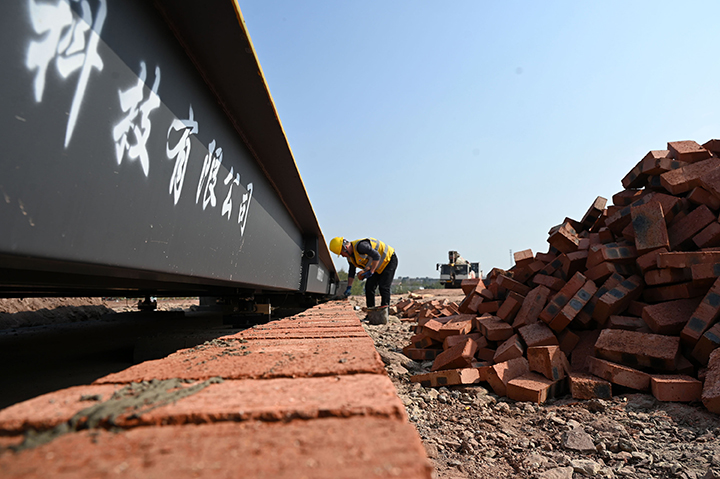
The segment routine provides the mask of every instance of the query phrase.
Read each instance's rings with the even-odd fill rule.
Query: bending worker
[[[367,238],[349,241],[341,237],[335,237],[330,241],[329,248],[334,253],[347,258],[349,264],[348,277],[348,286],[345,292],[345,297],[349,296],[357,268],[361,270],[357,277],[365,280],[366,307],[370,308],[375,307],[375,290],[379,287],[381,299],[381,307],[390,305],[391,287],[397,266],[398,260],[393,248],[374,238]]]

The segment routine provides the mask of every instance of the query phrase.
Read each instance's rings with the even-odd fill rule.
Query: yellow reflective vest
[[[353,249],[353,257],[348,258],[356,267],[362,270],[370,269],[369,268],[372,261],[369,256],[358,253],[357,248],[357,244],[362,241],[367,240],[369,241],[373,249],[380,254],[380,261],[376,273],[381,273],[390,261],[392,256],[394,253],[394,248],[374,238],[364,238],[350,242],[352,243]]]

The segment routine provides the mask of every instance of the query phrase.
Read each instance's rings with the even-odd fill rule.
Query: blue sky
[[[650,150],[665,149],[668,141],[694,140],[700,143],[720,136],[720,64],[717,60],[720,35],[711,20],[720,17],[720,2],[613,1],[593,2],[559,1],[386,1],[238,0],[256,51],[303,180],[326,239],[374,236],[394,246],[400,259],[396,276],[437,277],[435,263],[446,261],[448,250],[456,250],[468,260],[480,262],[482,271],[512,266],[510,250],[548,251],[547,231],[567,217],[579,220],[598,195],[609,199],[622,189],[621,178]],[[348,268],[345,260],[337,257],[336,268]]]

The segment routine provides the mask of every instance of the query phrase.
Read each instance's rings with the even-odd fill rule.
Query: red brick
[[[668,148],[671,158],[689,163],[694,163],[711,157],[711,153],[696,142],[691,140],[668,142]]]
[[[701,381],[685,375],[653,375],[651,378],[651,390],[653,395],[658,401],[671,402],[690,402],[700,400],[703,386]]]
[[[692,272],[690,268],[665,268],[661,269],[656,269],[648,271],[644,276],[645,283],[649,286],[664,285],[682,282],[687,282],[692,280]]]
[[[720,199],[720,171],[717,169],[707,172],[700,177],[700,186],[707,191],[713,196],[717,199]]]
[[[532,324],[520,327],[518,331],[523,340],[528,347],[558,345],[559,343],[557,338],[550,328],[542,322],[537,322]]]
[[[632,168],[621,181],[624,188],[642,188],[646,186],[647,180],[647,175],[642,173],[642,160]],[[619,203],[614,201],[615,205],[621,206]],[[639,191],[637,190],[624,190],[627,191]],[[625,200],[625,196],[619,201]]]
[[[470,301],[465,304],[466,313],[477,313],[479,308],[485,299],[482,295],[474,291],[469,294]]]
[[[430,338],[436,340],[434,341],[442,342],[446,336],[441,335],[441,330],[444,324],[436,319],[430,319],[422,325],[421,333]]]
[[[642,172],[647,175],[652,176],[659,175],[665,172],[688,165],[685,162],[671,159],[669,150],[653,150],[642,161]]]
[[[453,319],[444,323],[440,330],[440,336],[443,340],[449,336],[456,335],[462,335],[467,334],[471,331],[473,324],[472,320],[475,318],[467,317],[471,315],[457,315],[455,316],[451,316]]]
[[[687,163],[671,159],[669,150],[652,150],[623,178],[622,183],[625,188],[640,188],[648,186],[648,180],[668,171],[682,167],[687,165]]]
[[[592,319],[592,315],[596,306],[598,300],[606,293],[621,283],[625,279],[620,275],[613,272],[605,281],[594,294],[576,317],[576,321],[580,324],[587,326]]]
[[[705,377],[703,390],[701,398],[704,406],[711,412],[716,414],[720,414],[720,350],[716,350],[710,354],[707,373]]]
[[[476,368],[472,368],[456,369],[439,371],[422,374],[414,375],[410,377],[411,382],[415,382],[419,383],[424,387],[437,387],[472,384],[477,384],[487,380],[487,371],[483,371],[482,368]],[[484,372],[484,380],[482,377]]]
[[[705,205],[700,205],[686,216],[678,221],[674,221],[668,228],[668,233],[671,249],[675,250],[692,242],[691,239],[706,227],[717,219],[715,214]]]
[[[537,346],[535,347],[529,347],[527,351],[527,357],[530,371],[538,372],[547,378],[556,381],[564,378],[570,369],[569,363],[565,354],[558,346]]]
[[[482,296],[473,291],[467,295],[459,305],[458,309],[461,314],[468,314],[474,312],[470,308],[471,304],[477,305],[478,301],[482,301]]]
[[[640,317],[626,316],[619,316],[615,315],[610,317],[606,325],[607,329],[618,329],[632,331],[639,331],[646,332],[643,330],[647,328],[647,332],[651,332],[644,320]]]
[[[690,283],[682,283],[666,286],[648,288],[643,291],[643,299],[648,302],[653,303],[664,301],[670,301],[680,299],[688,299],[703,296],[709,290],[709,285]]]
[[[289,378],[229,380],[214,384],[200,383],[178,385],[178,381],[157,382],[155,389],[158,400],[163,390],[171,395],[180,388],[190,391],[194,388],[196,392],[165,403],[162,399],[153,407],[138,404],[136,409],[118,410],[112,421],[113,426],[122,428],[174,424],[290,418],[318,419],[321,415],[343,417],[366,414],[404,419],[405,411],[389,378],[379,374],[350,374],[350,375],[309,378]],[[93,403],[81,398],[98,394],[113,403],[119,385],[95,385],[77,387],[47,394],[41,400],[15,406],[15,413],[7,410],[0,414],[0,428],[7,432],[8,418],[23,416],[21,427],[26,430],[29,426],[37,430],[48,429],[70,420],[75,415]],[[127,396],[136,396],[138,392],[126,390],[120,394]]]
[[[443,352],[443,350],[439,348],[427,349],[421,349],[408,346],[402,349],[403,354],[409,358],[416,361],[431,361],[436,359],[439,354]]]
[[[687,192],[696,187],[701,186],[700,179],[704,174],[720,167],[720,162],[715,158],[711,158],[698,162],[664,173],[660,176],[662,184],[671,194],[676,195]]]
[[[616,274],[623,276],[631,276],[636,273],[634,267],[631,265],[619,263],[603,262],[585,271],[586,278],[595,281],[593,282],[600,283],[606,281],[611,275]]]
[[[600,334],[601,330],[586,330],[584,331],[575,331],[579,338],[579,340],[570,357],[572,371],[583,372],[587,372],[587,358],[595,355],[595,344]]]
[[[541,285],[533,289],[526,296],[520,309],[517,314],[513,323],[513,328],[518,328],[522,326],[536,322],[540,313],[545,305],[547,298],[551,291],[546,287]]]
[[[599,239],[600,243],[604,244],[616,241],[613,232],[607,227],[601,227],[598,231]]]
[[[528,249],[520,251],[514,253],[513,256],[516,266],[526,266],[534,261],[534,257],[533,253],[531,249]]]
[[[712,352],[720,346],[720,322],[711,327],[700,337],[692,351],[691,355],[702,365],[706,365]]]
[[[570,391],[573,399],[585,400],[596,399],[612,399],[612,390],[611,383],[593,375],[574,372],[570,372],[569,377]]]
[[[653,192],[641,197],[630,205],[620,209],[607,218],[606,224],[615,235],[620,235],[623,230],[631,223],[632,219],[631,214],[632,208],[652,202],[659,202],[662,206],[666,222],[671,221],[679,211],[681,211],[685,206],[682,200],[674,196],[656,192]],[[672,173],[677,170],[668,173]]]
[[[251,335],[263,330],[256,328],[233,335],[219,338],[224,345],[211,344],[207,347],[180,350],[160,360],[146,361],[96,380],[97,383],[138,382],[143,380],[176,378],[202,380],[217,376],[227,379],[286,377],[291,376],[302,377],[338,374],[353,374],[362,372],[375,373],[384,371],[384,366],[375,349],[371,337],[357,337],[297,339],[244,339],[243,335]],[[288,355],[294,360],[288,361]],[[234,351],[238,354],[227,354]]]
[[[686,198],[692,203],[698,205],[703,204],[712,210],[716,210],[720,209],[720,199],[719,199],[703,188],[699,187],[696,187],[687,194]]]
[[[656,249],[664,247],[669,249],[669,238],[661,203],[654,201],[649,203],[637,206],[631,208],[632,225],[634,230],[635,242],[637,253],[641,255]]]
[[[618,385],[642,391],[647,391],[650,387],[650,375],[644,372],[626,366],[602,359],[594,357],[590,357],[587,362],[590,373],[596,376]]]
[[[560,348],[566,355],[570,355],[578,344],[580,340],[579,336],[570,330],[566,329],[561,332],[557,337],[559,344]]]
[[[611,315],[617,315],[621,313],[626,309],[630,302],[637,299],[642,292],[644,284],[640,276],[634,275],[619,284],[599,298],[595,307],[592,317],[602,325]]]
[[[702,148],[704,148],[711,152],[717,157],[720,152],[720,140],[716,139],[712,139],[701,145],[704,147]]]
[[[468,338],[464,343],[461,343],[443,352],[436,357],[431,368],[431,371],[445,370],[450,369],[460,369],[470,367],[478,345],[472,339]]]
[[[501,305],[496,314],[501,319],[506,322],[511,323],[520,309],[525,298],[525,297],[516,293],[511,291]]]
[[[720,223],[713,221],[701,231],[692,238],[694,244],[699,248],[715,247],[720,246]]]
[[[501,301],[485,301],[480,304],[477,308],[476,312],[481,315],[487,313],[494,313],[498,311],[500,307]]]
[[[461,281],[461,288],[464,294],[467,295],[471,293],[482,281],[480,278],[468,278]],[[484,283],[483,286],[484,288]]]
[[[228,422],[187,426],[138,427],[122,432],[95,430],[63,435],[49,443],[16,454],[6,453],[0,459],[0,468],[6,477],[106,477],[120,474],[127,477],[269,477],[281,479],[295,477],[373,477],[379,470],[405,478],[431,478],[433,471],[414,426],[406,422],[368,415],[351,417],[268,422],[260,421]]]
[[[583,250],[565,254],[560,256],[561,265],[560,269],[561,273],[561,279],[567,280],[577,273],[586,269],[586,262],[588,254],[588,250]]]
[[[629,331],[605,329],[601,331],[595,346],[595,355],[600,358],[634,367],[651,367],[666,370],[675,370],[679,353],[679,338],[654,334],[649,334]]]
[[[411,347],[419,349],[423,349],[435,347],[439,347],[440,343],[436,340],[424,334],[420,333],[412,336],[410,339]]]
[[[692,266],[693,264],[708,263],[720,263],[720,251],[699,251],[695,252],[676,252],[662,253],[658,256],[657,263],[658,268],[684,268]]]
[[[583,274],[578,272],[563,287],[550,301],[546,307],[539,313],[539,318],[546,323],[550,323],[552,320],[575,294],[586,283],[587,279]]]
[[[464,334],[449,336],[443,341],[442,346],[443,350],[449,349],[455,346],[460,343],[463,343],[467,338],[473,339],[476,343],[478,348],[483,347],[487,347],[488,344],[486,338],[482,336],[480,332]]]
[[[543,261],[541,262],[547,263],[545,264],[552,262],[558,256],[552,253],[547,253],[537,252],[535,256],[536,260]]]
[[[689,320],[684,326],[680,334],[681,339],[683,343],[690,346],[694,346],[700,338],[717,320],[720,315],[720,277],[714,283],[708,292],[691,315]]]
[[[511,337],[514,333],[513,327],[495,316],[484,317],[477,320],[478,328],[488,341],[504,341]]]
[[[580,222],[585,230],[589,230],[593,226],[597,220],[602,214],[607,204],[607,199],[602,197],[598,196],[582,218]]]
[[[588,252],[588,257],[586,263],[586,268],[590,269],[596,266],[604,261],[602,253],[602,250],[608,247],[618,246],[618,243],[615,242],[604,244],[594,244],[589,247]]]
[[[634,243],[635,241],[635,234],[633,225],[630,223],[623,229],[620,236],[621,236],[623,240],[628,241]]]
[[[566,284],[565,280],[544,274],[539,273],[534,276],[532,280],[535,285],[542,285],[548,288],[553,291],[559,291]]]
[[[493,282],[485,288],[479,291],[476,289],[475,291],[481,295],[484,299],[492,301],[500,297],[501,288],[499,288],[496,282]],[[505,290],[502,288],[503,295]]]
[[[642,316],[642,312],[644,308],[648,304],[638,301],[631,301],[626,311],[629,315],[638,317],[638,318]]]
[[[549,325],[552,330],[557,332],[563,330],[568,326],[596,292],[597,288],[594,282],[589,279],[583,286],[570,300],[556,316],[552,320]]]
[[[646,253],[636,259],[636,264],[642,273],[644,274],[648,271],[658,268],[658,258],[660,254],[669,252],[667,248],[662,248]]]
[[[568,253],[577,251],[578,247],[579,239],[577,235],[577,231],[571,226],[570,222],[567,221],[552,229],[547,241],[552,246],[562,253]]]
[[[529,367],[527,359],[521,357],[493,365],[489,371],[487,381],[498,396],[506,396],[507,385],[512,379],[519,377],[529,372]]]
[[[700,299],[692,298],[694,299],[683,299],[665,302],[645,307],[643,311],[643,319],[654,333],[668,335],[678,335],[687,323],[700,303]]]
[[[479,360],[488,362],[492,362],[496,352],[496,350],[489,347],[479,347],[476,352],[476,356]]]
[[[518,335],[516,333],[501,344],[499,345],[493,358],[493,362],[500,363],[512,359],[522,357],[524,353],[524,347]]]
[[[556,257],[552,261],[547,263],[545,267],[538,273],[548,275],[553,275],[557,270],[561,268],[562,264],[560,257]]]
[[[516,401],[526,401],[541,404],[554,397],[560,394],[562,386],[560,381],[552,381],[540,375],[530,372],[509,381],[507,385],[507,397]]]
[[[526,296],[530,292],[530,288],[512,279],[505,275],[500,274],[496,280],[498,285],[503,288],[508,290],[513,291],[521,295]]]
[[[613,204],[617,207],[624,207],[630,205],[639,199],[643,196],[649,193],[647,190],[627,189],[615,194],[612,198]]]
[[[520,267],[514,267],[512,271],[513,273],[513,279],[521,283],[525,283],[534,275],[540,271],[543,270],[546,265],[544,262],[533,259],[532,263],[526,266]]]
[[[605,245],[600,251],[602,262],[623,263],[634,263],[637,256],[637,252],[635,247],[628,245],[621,245],[617,243],[618,246]]]

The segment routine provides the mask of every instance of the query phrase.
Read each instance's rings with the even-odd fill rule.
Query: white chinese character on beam
[[[192,106],[189,106],[189,118],[185,120],[174,119],[168,131],[168,142],[166,148],[166,154],[169,159],[175,159],[174,169],[170,180],[169,193],[173,195],[174,199],[174,204],[177,204],[182,190],[189,156],[191,149],[191,141],[190,134],[198,134],[198,123],[194,120],[194,116]],[[181,135],[176,144],[171,149],[170,144],[170,137],[173,132],[180,132]]]
[[[67,79],[70,75],[79,70],[80,74],[70,109],[64,146],[68,146],[74,130],[92,69],[103,71],[103,62],[97,51],[101,33],[107,12],[106,0],[97,0],[95,10],[92,9],[88,0],[71,0],[80,6],[81,18],[75,15],[66,0],[59,0],[55,3],[40,3],[33,0],[29,0],[29,13],[33,29],[38,36],[37,40],[31,41],[27,51],[26,66],[30,71],[36,70],[33,84],[35,99],[38,103],[42,102],[49,64],[54,60],[58,72],[63,79]]]
[[[149,169],[149,158],[146,145],[151,131],[151,122],[148,115],[160,105],[160,99],[157,94],[161,76],[159,67],[155,67],[155,81],[147,99],[143,101],[145,97],[145,82],[147,74],[145,62],[140,62],[141,71],[136,85],[125,91],[119,91],[120,107],[127,115],[113,127],[113,136],[116,146],[116,157],[118,164],[121,164],[126,152],[130,160],[139,159],[144,174],[148,177]],[[130,143],[130,134],[134,139],[134,143]]]
[[[204,211],[209,203],[214,208],[216,204],[215,187],[217,183],[217,177],[223,158],[222,148],[215,148],[216,141],[212,140],[208,148],[208,153],[205,157],[201,174],[196,194],[196,204],[198,203],[202,192],[203,196],[203,209]]]

